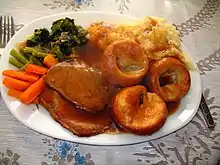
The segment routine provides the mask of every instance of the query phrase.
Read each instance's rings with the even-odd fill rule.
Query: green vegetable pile
[[[87,43],[88,39],[87,36],[88,32],[82,27],[78,25],[75,24],[74,19],[68,18],[67,17],[58,20],[54,22],[53,23],[51,27],[51,31],[45,28],[39,29],[35,29],[33,35],[29,36],[26,42],[26,46],[22,46],[18,48],[20,52],[17,52],[14,48],[10,53],[12,57],[10,57],[9,62],[10,63],[19,68],[25,67],[24,66],[28,63],[33,63],[37,65],[42,65],[42,61],[45,56],[50,53],[51,54],[59,60],[60,62],[65,60],[71,58],[71,55],[75,54],[75,49]]]

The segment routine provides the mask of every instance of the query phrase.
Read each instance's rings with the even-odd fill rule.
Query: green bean
[[[43,58],[47,56],[49,54],[45,53],[39,51],[33,50],[32,55],[36,57]]]
[[[30,56],[29,60],[33,62],[33,64],[35,64],[41,66],[42,66],[42,64],[36,57],[32,56]]]
[[[10,55],[17,59],[17,60],[23,64],[26,64],[28,61],[25,57],[14,49],[13,48],[10,52]]]
[[[20,68],[24,66],[25,65],[21,63],[14,58],[13,57],[9,57],[9,63],[15,66],[15,67]]]
[[[21,52],[25,54],[32,54],[32,53],[34,49],[35,48],[29,47],[21,47],[20,49],[20,53]]]
[[[23,56],[27,59],[29,59],[31,55],[32,54],[27,54],[19,53],[23,55],[21,56]]]

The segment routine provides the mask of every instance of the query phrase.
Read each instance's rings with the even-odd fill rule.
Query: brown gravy
[[[84,61],[89,65],[96,68],[100,68],[101,62],[101,57],[102,53],[101,49],[99,49],[96,45],[91,42],[88,42],[87,44],[81,47],[76,50],[77,54],[78,56],[79,54],[79,58]]]
[[[171,115],[177,111],[180,105],[180,101],[176,101],[178,102],[172,102],[166,103],[168,111],[168,114]]]

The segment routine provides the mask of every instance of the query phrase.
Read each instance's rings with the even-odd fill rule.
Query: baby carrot
[[[29,104],[33,102],[44,89],[45,85],[45,83],[43,77],[41,78],[34,83],[21,94],[19,98],[20,98],[21,102],[25,104]]]
[[[44,58],[43,63],[43,64],[49,68],[59,63],[59,61],[55,58],[54,57],[52,54],[49,54]]]
[[[21,80],[33,83],[34,82],[38,80],[39,78],[39,76],[37,75],[32,74],[21,71],[11,70],[5,70],[1,73],[5,76],[6,76]]]
[[[8,95],[15,98],[19,98],[20,94],[23,92],[18,90],[12,89],[9,88],[8,91]]]
[[[29,73],[34,73],[38,75],[45,75],[46,74],[48,69],[44,67],[32,64],[28,64],[26,67],[25,71]]]
[[[31,84],[31,83],[19,80],[9,77],[5,77],[3,81],[3,84],[8,88],[10,88],[22,91],[26,90]]]

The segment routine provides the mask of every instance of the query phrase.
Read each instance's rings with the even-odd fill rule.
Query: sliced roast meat
[[[114,87],[108,83],[108,81],[104,79],[102,74],[100,70],[97,70],[92,67],[88,65],[83,61],[79,59],[75,59],[70,61],[66,61],[58,64],[50,69],[45,77],[45,80],[48,85],[60,93],[64,97],[68,100],[76,104],[81,107],[85,110],[91,112],[95,112],[103,110],[105,106],[109,101],[116,91]]]
[[[46,88],[40,96],[40,104],[44,106],[49,112],[52,117],[64,127],[66,128],[75,134],[79,136],[89,136],[97,134],[102,133],[110,127],[111,121],[111,111],[107,109],[97,113],[92,113],[86,112],[80,109],[76,108],[74,104],[62,97],[59,93],[54,90],[49,88]]]

